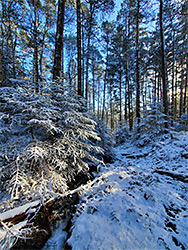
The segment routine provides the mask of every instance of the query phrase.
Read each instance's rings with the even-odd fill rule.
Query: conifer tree
[[[113,31],[114,27],[114,24],[107,21],[104,21],[102,25],[102,29],[104,33],[103,38],[105,42],[105,46],[106,60],[104,80],[103,95],[102,113],[102,120],[104,121],[105,110],[106,96],[106,91],[107,87],[109,84],[109,58],[110,48],[112,40]]]
[[[136,13],[137,13],[136,16],[136,115],[138,125],[140,122],[140,71],[139,73],[140,69],[139,64],[140,64],[139,53],[140,55],[139,46],[139,36],[140,30],[139,32],[140,15],[140,0],[137,0],[136,5],[137,10]]]
[[[88,99],[88,95],[89,91],[88,92],[89,76],[89,67],[90,53],[90,49],[91,37],[93,32],[94,20],[96,16],[96,14],[100,11],[104,12],[111,11],[114,7],[114,1],[112,0],[98,1],[94,0],[88,0],[85,2],[89,5],[88,7],[87,26],[88,24],[87,31],[87,44],[86,63],[86,81],[85,85],[86,85],[85,91],[85,95],[86,99]]]
[[[64,22],[65,6],[65,0],[59,0],[58,3],[58,8],[57,19],[56,30],[55,47],[54,57],[53,74],[53,79],[55,80],[59,77],[61,76],[61,71],[62,57],[63,39]]]
[[[2,65],[1,52],[1,48],[0,51],[0,87],[3,87],[3,72]]]
[[[40,91],[39,72],[38,53],[38,33],[37,29],[38,23],[37,25],[38,14],[37,1],[39,0],[34,0],[34,38],[33,36],[34,42],[34,83],[36,87],[36,92],[39,93]]]
[[[169,113],[168,108],[167,89],[167,81],[166,62],[165,45],[164,31],[163,26],[163,0],[160,0],[160,10],[159,14],[160,18],[160,33],[161,51],[161,70],[162,74],[163,90],[163,103],[164,113],[168,118]],[[168,123],[166,123],[166,127],[168,127]]]
[[[81,5],[80,0],[78,0],[76,1],[77,13],[77,69],[78,85],[78,95],[83,95],[82,90],[82,82],[81,75],[82,77],[81,66],[81,15],[80,17]]]

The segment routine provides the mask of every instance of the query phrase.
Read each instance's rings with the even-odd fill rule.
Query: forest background
[[[94,179],[99,169],[115,159],[114,147],[130,140],[142,148],[151,143],[156,143],[156,137],[167,134],[173,140],[173,131],[187,130],[188,120],[187,90],[188,68],[188,2],[180,0],[153,1],[145,0],[125,0],[121,3],[110,0],[67,1],[63,0],[0,0],[0,31],[1,35],[0,46],[0,182],[0,242],[2,249],[8,249],[27,233],[37,231],[35,242],[40,250],[51,233],[50,225],[59,218],[67,218],[70,234],[70,221],[75,211],[75,205],[78,200],[78,190],[89,181]],[[35,223],[48,232],[48,236],[36,230]],[[182,152],[183,157],[187,159],[187,152]],[[35,219],[34,226],[29,223]],[[40,215],[45,217],[40,222]],[[46,206],[50,214],[46,214]],[[148,155],[140,154],[143,158]]]
[[[57,1],[52,0],[44,1],[19,1],[3,0],[1,4],[1,72],[1,86],[27,85],[35,91],[42,93],[49,89],[53,81],[58,79],[67,91],[74,89],[88,101],[88,109],[92,111],[110,127],[116,129],[124,124],[128,125],[131,131],[137,120],[138,124],[146,109],[157,104],[159,110],[163,112],[173,124],[173,122],[182,119],[187,122],[186,112],[187,108],[187,24],[187,1],[140,1],[123,1],[118,12],[113,1]]]

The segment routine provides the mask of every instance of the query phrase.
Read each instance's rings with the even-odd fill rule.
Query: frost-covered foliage
[[[165,124],[169,122],[168,121],[165,114],[162,113],[162,105],[161,103],[157,103],[155,104],[151,104],[146,107],[143,111],[140,124],[135,126],[135,128],[133,132],[133,140],[136,140],[140,146],[143,146],[149,143],[155,138],[161,135],[162,134],[168,133],[169,131],[165,126]]]
[[[109,161],[114,157],[113,147],[114,145],[114,141],[111,130],[110,129],[106,127],[105,123],[101,120],[97,120],[94,116],[93,118],[96,122],[96,130],[101,139],[100,141],[96,142],[98,146],[100,146],[104,151],[104,153],[102,157],[104,161],[108,162]]]
[[[2,250],[6,250],[11,248],[16,242],[19,238],[23,238],[26,239],[26,235],[28,235],[35,231],[36,232],[39,230],[31,223],[29,223],[29,217],[26,217],[26,219],[17,223],[9,221],[10,218],[18,217],[24,214],[28,216],[30,215],[28,214],[34,214],[38,209],[40,206],[40,201],[35,201],[25,205],[12,209],[0,214],[0,247]],[[5,221],[8,220],[8,222]]]
[[[16,225],[11,225],[11,226],[9,229],[3,222],[2,225],[3,229],[4,230],[0,229],[0,245],[2,250],[6,250],[11,248],[17,241],[19,238],[26,239],[26,235],[31,234],[34,230],[38,230],[35,228],[27,225],[27,221],[23,221],[25,222],[21,222]]]
[[[140,131],[143,132],[152,132],[152,134],[160,134],[166,131],[165,124],[167,121],[165,114],[162,113],[162,108],[160,103],[156,103],[158,104],[152,104],[143,110],[143,117],[141,118],[141,122],[139,126]]]
[[[116,142],[116,145],[120,145],[125,142],[131,137],[134,144],[136,142],[137,145],[141,147],[145,146],[159,136],[167,133],[171,131],[165,127],[165,123],[169,122],[168,121],[165,116],[162,112],[162,107],[161,103],[157,103],[155,104],[151,104],[144,108],[141,115],[140,122],[139,124],[135,124],[133,131],[129,131],[129,129],[128,125],[126,125],[121,128],[114,133],[114,137]]]
[[[188,114],[186,113],[184,113],[180,118],[179,123],[176,123],[174,127],[177,132],[180,131],[188,131]]]
[[[180,118],[180,123],[183,124],[188,124],[188,114],[187,113],[183,113],[181,117]]]
[[[116,140],[116,145],[119,145],[125,142],[126,142],[126,140],[130,137],[130,133],[129,130],[128,125],[126,125],[116,131],[114,134],[115,142]]]
[[[87,173],[89,168],[87,162],[88,159],[94,161],[98,160],[93,155],[93,151],[102,152],[101,148],[96,146],[92,141],[101,140],[95,130],[96,123],[85,110],[85,101],[74,93],[64,94],[64,90],[61,86],[54,84],[48,94],[41,94],[31,93],[21,88],[14,89],[6,87],[0,89],[0,144],[1,148],[0,153],[0,190],[5,193],[9,192],[10,196],[1,208],[3,211],[8,208],[11,200],[11,205],[21,204],[20,203],[37,199],[46,199],[53,196],[57,193],[63,193],[68,187],[68,185],[78,173],[83,172]]]

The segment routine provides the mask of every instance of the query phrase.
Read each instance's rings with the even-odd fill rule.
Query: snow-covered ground
[[[72,236],[67,240],[74,250],[123,249],[135,250],[140,249],[154,250],[167,249],[169,250],[188,249],[188,133],[176,134],[173,140],[170,136],[164,136],[147,146],[139,148],[132,141],[128,141],[123,145],[115,149],[117,159],[115,163],[107,166],[107,168],[101,167],[99,176],[91,183],[90,188],[85,189],[81,196],[81,200],[74,218],[74,224],[72,230]]]

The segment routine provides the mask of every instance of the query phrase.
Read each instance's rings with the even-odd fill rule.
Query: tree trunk
[[[81,48],[82,46],[82,50],[81,57],[82,63],[81,68],[82,66],[81,71],[81,75],[82,73],[81,78],[81,80],[82,84],[81,82],[82,92],[83,97],[84,95],[84,81],[85,71],[84,73],[85,69],[84,71],[85,65],[85,60],[84,62],[85,58],[85,45],[84,41],[85,35],[84,37],[84,32],[83,28],[84,28],[82,24],[81,29],[82,30],[81,37],[82,44]]]
[[[159,12],[160,20],[160,31],[161,49],[161,71],[162,75],[163,91],[163,104],[164,114],[165,114],[167,119],[168,119],[168,115],[169,113],[168,108],[167,91],[167,81],[166,64],[165,46],[164,34],[163,25],[163,0],[160,0],[160,14]],[[165,122],[165,127],[168,128],[168,122]]]
[[[93,113],[95,113],[95,63],[94,54],[92,60],[93,61],[92,64],[92,69],[93,83]]]
[[[12,40],[12,60],[13,74],[13,78],[16,78],[16,62],[15,57],[16,59],[16,53],[17,39],[17,28],[15,28],[15,37],[13,42],[13,37]]]
[[[134,123],[133,120],[133,108],[132,97],[132,93],[131,91],[131,95],[130,108],[129,121],[129,130],[132,131]]]
[[[176,66],[175,73],[175,86],[174,101],[174,118],[176,122],[177,119],[177,96],[178,82],[178,66],[176,62],[175,68]]]
[[[173,49],[173,57],[172,72],[172,98],[171,111],[172,115],[171,116],[171,125],[173,125],[175,111],[174,96],[174,86],[175,70],[175,32],[173,29],[173,39],[172,37],[173,41],[171,42],[173,42],[172,46],[173,45],[172,51]]]
[[[42,80],[43,76],[43,70],[42,65],[43,59],[43,55],[45,47],[45,41],[46,35],[49,29],[49,25],[47,20],[46,24],[46,28],[43,34],[42,42],[42,46],[41,49],[39,62],[40,72],[40,77]]]
[[[59,0],[58,3],[58,7],[57,24],[56,31],[55,48],[54,62],[53,69],[53,80],[55,80],[59,77],[61,76],[61,71],[62,57],[63,39],[64,21],[65,4],[65,0]]]
[[[97,88],[97,115],[98,121],[100,119],[99,115],[100,117],[100,79],[98,79],[97,86],[98,90]]]
[[[128,50],[130,39],[130,12],[128,12],[127,19],[126,27],[128,43],[127,42],[127,47],[126,56],[127,54],[126,63],[126,81],[128,93],[128,116],[129,126],[129,130],[131,131],[133,126],[132,117],[131,104],[131,100],[132,92],[130,88],[129,75],[130,71],[129,66],[130,57],[129,59],[129,48]]]
[[[154,74],[154,98],[153,99],[154,103],[156,103],[157,97],[157,73],[155,69]]]
[[[89,74],[89,65],[90,49],[90,45],[92,30],[92,22],[94,11],[94,7],[92,1],[90,3],[89,23],[88,26],[89,24],[88,31],[88,40],[87,47],[86,62],[86,78],[85,82],[86,86],[85,95],[86,101],[88,98],[88,90]]]
[[[114,125],[113,110],[112,95],[112,79],[110,79],[110,108],[111,120],[110,124],[111,122],[111,129],[113,130],[114,129]]]
[[[34,0],[34,81],[36,88],[36,93],[39,93],[40,89],[39,77],[38,62],[38,44],[37,40],[38,36],[37,31],[37,4],[36,0]]]
[[[140,0],[137,0],[137,15],[136,19],[137,17],[136,24],[136,112],[137,124],[141,123],[140,122],[140,81],[139,77],[140,79],[139,72],[139,18],[140,12],[139,14],[140,10]]]
[[[71,60],[70,58],[68,65],[68,77],[69,89],[73,88],[72,87],[72,83],[71,72]]]
[[[81,75],[82,77],[81,68],[81,25],[80,8],[80,0],[78,0],[76,1],[77,7],[77,67],[78,83],[78,95],[83,95],[82,90],[82,82]]]
[[[179,116],[180,118],[183,113],[183,90],[184,76],[184,71],[183,62],[182,62],[181,77],[180,93],[180,101],[179,112]]]
[[[119,119],[120,125],[121,127],[122,115],[122,77],[121,66],[121,62],[120,65],[120,112]]]
[[[91,31],[91,24],[88,32],[88,39],[87,48],[86,63],[86,77],[85,81],[86,79],[85,85],[86,83],[85,90],[85,97],[87,101],[88,99],[88,89],[89,73],[89,61],[90,51],[90,47]]]
[[[126,78],[126,79],[128,87],[128,106],[129,120],[129,128],[130,132],[132,129],[132,125],[131,110],[131,91],[130,93],[131,89],[130,91],[130,85],[128,75],[127,73]]]
[[[2,65],[1,52],[1,48],[0,51],[0,87],[3,87],[3,70]]]
[[[109,52],[109,45],[107,40],[107,47],[106,51],[107,49],[106,63],[106,67],[104,79],[104,83],[103,94],[103,100],[102,115],[102,119],[104,122],[104,113],[105,109],[106,95],[106,87],[108,79],[108,68]]]
[[[183,112],[186,113],[186,107],[187,109],[187,114],[188,112],[188,100],[187,102],[188,95],[187,91],[188,89],[187,84],[188,86],[188,56],[187,54],[187,58],[186,61],[187,59],[185,73],[186,74],[185,79],[184,94],[184,101]],[[188,119],[187,120],[187,125],[188,123]],[[188,117],[188,113],[187,116]]]
[[[61,72],[60,74],[62,77],[64,81],[64,53],[65,55],[64,50],[64,43],[62,43],[61,57]]]
[[[161,84],[161,77],[159,72],[158,73],[157,89],[157,100],[158,104],[160,102],[161,92],[160,94]]]
[[[124,109],[125,107],[124,118],[126,123],[127,119],[127,80],[125,83],[125,97],[124,95],[125,102],[125,106]],[[126,72],[126,74],[127,74],[127,73]]]

